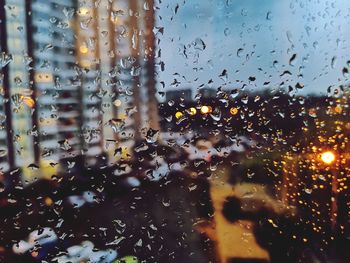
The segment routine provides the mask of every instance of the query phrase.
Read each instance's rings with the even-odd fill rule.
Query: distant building
[[[170,101],[172,100],[176,101],[180,99],[182,99],[185,101],[191,101],[192,99],[192,89],[180,89],[182,90],[178,90],[168,91],[165,93],[166,101]]]
[[[131,149],[135,141],[140,140],[148,128],[159,129],[158,103],[156,97],[154,59],[155,45],[154,28],[154,2],[149,0],[144,6],[135,0],[125,0],[117,3],[103,0],[97,6],[95,1],[65,0],[35,0],[31,1],[9,0],[4,3],[3,13],[6,19],[2,19],[2,31],[7,31],[7,38],[2,32],[2,43],[6,45],[2,59],[9,57],[10,62],[4,70],[3,89],[6,93],[0,104],[0,151],[0,170],[6,171],[16,167],[28,168],[49,163],[54,166],[59,163],[63,173],[76,165],[92,166],[106,159],[104,152],[108,152],[110,163],[116,162],[115,152],[119,147]]]
[[[25,13],[25,6],[23,1],[15,0],[8,0],[5,7],[6,13],[6,21],[8,54],[12,57],[12,61],[8,65],[8,78],[9,80],[8,87],[10,94],[12,128],[12,132],[14,147],[15,166],[26,166],[34,162],[33,147],[33,143],[31,131],[32,127],[32,115],[31,108],[23,101],[30,98],[31,91],[29,87],[28,71],[29,65],[28,66],[29,60],[26,55],[27,53],[27,45],[26,43],[27,33],[25,29],[26,18]]]
[[[217,90],[212,88],[203,88],[199,90],[198,93],[204,98],[212,98],[216,97]]]
[[[34,59],[34,66],[35,70],[34,79],[34,83],[36,91],[39,139],[40,151],[40,158],[48,160],[71,159],[81,154],[82,143],[81,136],[81,111],[80,86],[79,71],[76,66],[75,37],[75,1],[71,0],[55,1],[56,0],[44,1],[34,0],[30,6],[32,14],[27,31],[32,33],[32,38],[28,40],[28,48],[31,48],[30,44],[32,41],[32,48],[31,52]]]

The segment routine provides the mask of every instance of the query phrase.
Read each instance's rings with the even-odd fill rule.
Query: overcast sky
[[[342,71],[350,57],[349,47],[350,31],[350,0],[327,1],[323,0],[288,0],[161,0],[158,4],[158,18],[157,27],[164,27],[164,34],[157,33],[160,43],[161,55],[160,59],[165,65],[164,71],[159,70],[158,80],[165,82],[165,90],[192,87],[195,91],[202,85],[214,87],[225,86],[229,88],[240,88],[245,86],[245,90],[254,90],[266,88],[277,88],[283,81],[284,87],[295,86],[298,82],[305,87],[297,92],[303,94],[313,93],[318,94],[326,92],[328,87],[332,85],[336,86],[348,83],[347,78]],[[227,78],[219,76],[224,69],[227,73]],[[256,81],[249,81],[249,77],[255,77]],[[171,85],[175,78],[179,84]],[[160,84],[159,89],[163,90]]]

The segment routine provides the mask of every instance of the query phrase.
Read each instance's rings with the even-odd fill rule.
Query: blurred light
[[[317,112],[315,108],[310,108],[309,111],[309,115],[312,117],[317,117]]]
[[[117,107],[120,107],[122,104],[121,100],[117,99],[118,100],[115,100],[113,104]]]
[[[35,73],[34,78],[35,82],[40,83],[48,82],[52,82],[53,81],[53,77],[52,74],[48,73]]]
[[[90,9],[86,7],[82,7],[78,10],[78,14],[81,16],[86,16],[90,13]]]
[[[201,109],[201,113],[203,114],[207,114],[211,112],[212,110],[213,109],[209,106],[202,106]]]
[[[334,162],[335,158],[334,152],[333,154],[331,151],[327,151],[321,154],[321,160],[326,164],[330,164]]]
[[[26,105],[31,108],[33,108],[35,104],[35,102],[31,97],[27,96],[21,96],[21,98]]]
[[[183,115],[183,113],[181,112],[176,112],[175,115],[176,118],[178,119],[182,117]]]
[[[191,107],[188,112],[189,114],[189,115],[193,116],[196,115],[197,111],[196,108],[192,107]]]
[[[336,113],[341,113],[342,111],[342,107],[340,106],[336,106],[334,110],[335,110]]]
[[[46,206],[51,206],[53,204],[53,200],[49,197],[46,197],[44,201],[44,202]]]
[[[91,63],[90,60],[84,59],[86,60],[81,60],[79,63],[81,67],[86,68],[90,68],[91,67]]]
[[[111,16],[110,21],[111,19],[111,22],[115,23],[113,24],[118,24],[119,22],[119,21],[118,17],[114,16]]]
[[[238,113],[238,109],[236,107],[232,107],[231,109],[230,107],[230,111],[231,115],[236,115]]]
[[[79,51],[83,54],[89,53],[88,52],[89,50],[87,46],[86,45],[82,45],[79,47]]]

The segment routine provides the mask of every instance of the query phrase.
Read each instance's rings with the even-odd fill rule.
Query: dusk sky
[[[317,94],[326,93],[329,86],[337,86],[348,83],[348,76],[342,72],[350,57],[349,47],[350,29],[350,2],[346,0],[329,1],[319,0],[294,0],[290,1],[256,0],[182,0],[178,1],[168,0],[162,0],[158,7],[158,27],[164,27],[164,34],[158,33],[157,36],[160,40],[161,58],[165,65],[165,71],[159,71],[159,81],[164,81],[166,90],[192,87],[195,91],[202,85],[214,88],[221,86],[229,88],[240,88],[245,86],[245,90],[260,90],[264,88],[281,88],[286,89],[290,86],[294,87],[298,83],[305,86],[296,94]],[[227,73],[227,79],[219,76],[225,69]],[[249,81],[249,77],[255,77],[256,81]],[[171,86],[175,78],[179,83]],[[165,90],[159,85],[160,91]],[[280,86],[283,81],[284,85]]]

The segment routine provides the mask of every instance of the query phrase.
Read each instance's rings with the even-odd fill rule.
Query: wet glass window
[[[350,80],[350,2],[345,0],[263,0],[0,0],[0,262],[11,263],[51,262],[66,263],[149,263],[185,262],[204,263],[350,263]]]

